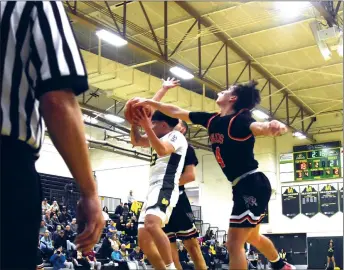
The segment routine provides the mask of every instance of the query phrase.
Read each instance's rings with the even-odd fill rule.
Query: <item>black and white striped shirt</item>
[[[1,90],[0,94],[1,110],[0,115],[1,135],[11,137],[26,142],[36,151],[40,149],[44,135],[45,128],[39,109],[39,98],[47,92],[64,89],[72,89],[77,96],[88,89],[87,73],[68,18],[61,2],[37,1],[18,2],[9,1],[0,3],[0,31],[1,37],[0,76]]]

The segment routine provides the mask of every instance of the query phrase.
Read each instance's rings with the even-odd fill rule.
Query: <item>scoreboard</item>
[[[341,146],[340,142],[331,142],[325,143],[301,146],[296,146],[293,148],[294,172],[295,181],[319,180],[322,179],[333,179],[340,178],[342,174],[341,169]]]

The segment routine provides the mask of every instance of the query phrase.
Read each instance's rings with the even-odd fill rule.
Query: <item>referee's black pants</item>
[[[41,191],[40,180],[35,168],[35,159],[32,149],[26,143],[12,139],[6,136],[0,136],[1,154],[1,176],[0,180],[1,188],[1,217],[0,224],[1,236],[0,240],[1,244],[0,249],[0,269],[3,270],[11,269],[30,270],[36,269],[37,251],[40,222],[42,218],[41,207]]]

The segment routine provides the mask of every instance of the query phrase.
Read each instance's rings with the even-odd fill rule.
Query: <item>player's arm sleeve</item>
[[[208,128],[209,121],[210,121],[212,117],[216,115],[215,113],[199,112],[190,112],[189,114],[189,118],[190,120],[193,124],[202,125],[203,127]]]
[[[186,139],[185,138],[180,132],[175,131],[171,133],[170,133],[167,142],[173,147],[176,152],[177,150],[177,149],[181,147],[186,143]]]
[[[87,72],[70,23],[61,1],[36,1],[32,16],[33,21],[32,32],[32,36],[30,41],[31,49],[31,60],[36,70],[37,78],[35,82],[36,96],[39,99],[44,93],[52,91],[69,89],[73,91],[75,95],[85,92],[88,88]]]
[[[198,160],[196,155],[195,152],[194,148],[191,146],[189,146],[187,150],[186,156],[185,158],[185,162],[184,166],[187,166],[192,165],[197,166],[198,164]]]
[[[251,131],[250,127],[252,123],[256,122],[254,118],[253,119],[250,112],[245,112],[236,116],[231,123],[228,128],[228,134],[234,138],[243,139],[247,138],[247,137],[252,135],[252,131]]]

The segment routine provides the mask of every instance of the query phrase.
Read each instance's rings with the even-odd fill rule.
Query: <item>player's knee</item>
[[[231,241],[229,246],[228,244],[227,247],[227,248],[230,255],[233,254],[237,254],[241,252],[244,252],[244,247],[243,249],[244,243],[241,241]]]
[[[150,234],[154,234],[152,233],[156,232],[160,227],[161,229],[160,224],[156,224],[158,223],[153,220],[146,220],[145,224],[145,228]]]
[[[184,241],[184,244],[188,252],[191,256],[197,256],[202,253],[200,253],[200,248],[197,239],[193,238],[194,239],[189,239]]]

